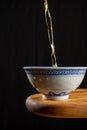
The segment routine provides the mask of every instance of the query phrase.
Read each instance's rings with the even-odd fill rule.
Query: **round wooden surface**
[[[35,94],[30,96],[26,99],[26,105],[27,109],[35,114],[42,116],[56,118],[87,118],[87,89],[76,89],[76,90],[72,92],[69,96],[69,99],[65,100],[47,100],[42,98],[42,94],[40,93]]]

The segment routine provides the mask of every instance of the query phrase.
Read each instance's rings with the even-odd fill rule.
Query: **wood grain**
[[[47,100],[42,98],[42,94],[40,93],[35,94],[30,96],[26,99],[26,105],[27,109],[35,114],[42,116],[56,118],[87,118],[87,89],[76,89],[76,90],[72,92],[69,96],[69,99],[65,100]]]

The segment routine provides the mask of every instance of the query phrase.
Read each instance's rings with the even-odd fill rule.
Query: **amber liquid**
[[[44,0],[45,16],[45,19],[47,27],[48,35],[49,42],[50,44],[51,52],[52,66],[57,67],[58,66],[57,63],[55,52],[54,42],[53,31],[52,19],[51,15],[49,11],[47,0]]]

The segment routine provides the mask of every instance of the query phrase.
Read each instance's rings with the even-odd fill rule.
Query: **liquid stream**
[[[45,16],[45,19],[48,33],[48,37],[50,45],[51,51],[51,55],[52,65],[53,67],[57,67],[58,66],[57,63],[55,52],[54,42],[53,31],[52,19],[51,15],[49,11],[47,0],[44,0]]]

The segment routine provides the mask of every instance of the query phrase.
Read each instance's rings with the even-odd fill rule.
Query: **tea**
[[[57,62],[55,52],[54,41],[53,30],[52,19],[51,15],[49,11],[47,0],[44,0],[45,16],[45,19],[48,33],[48,37],[50,44],[51,52],[52,66],[57,67]]]

